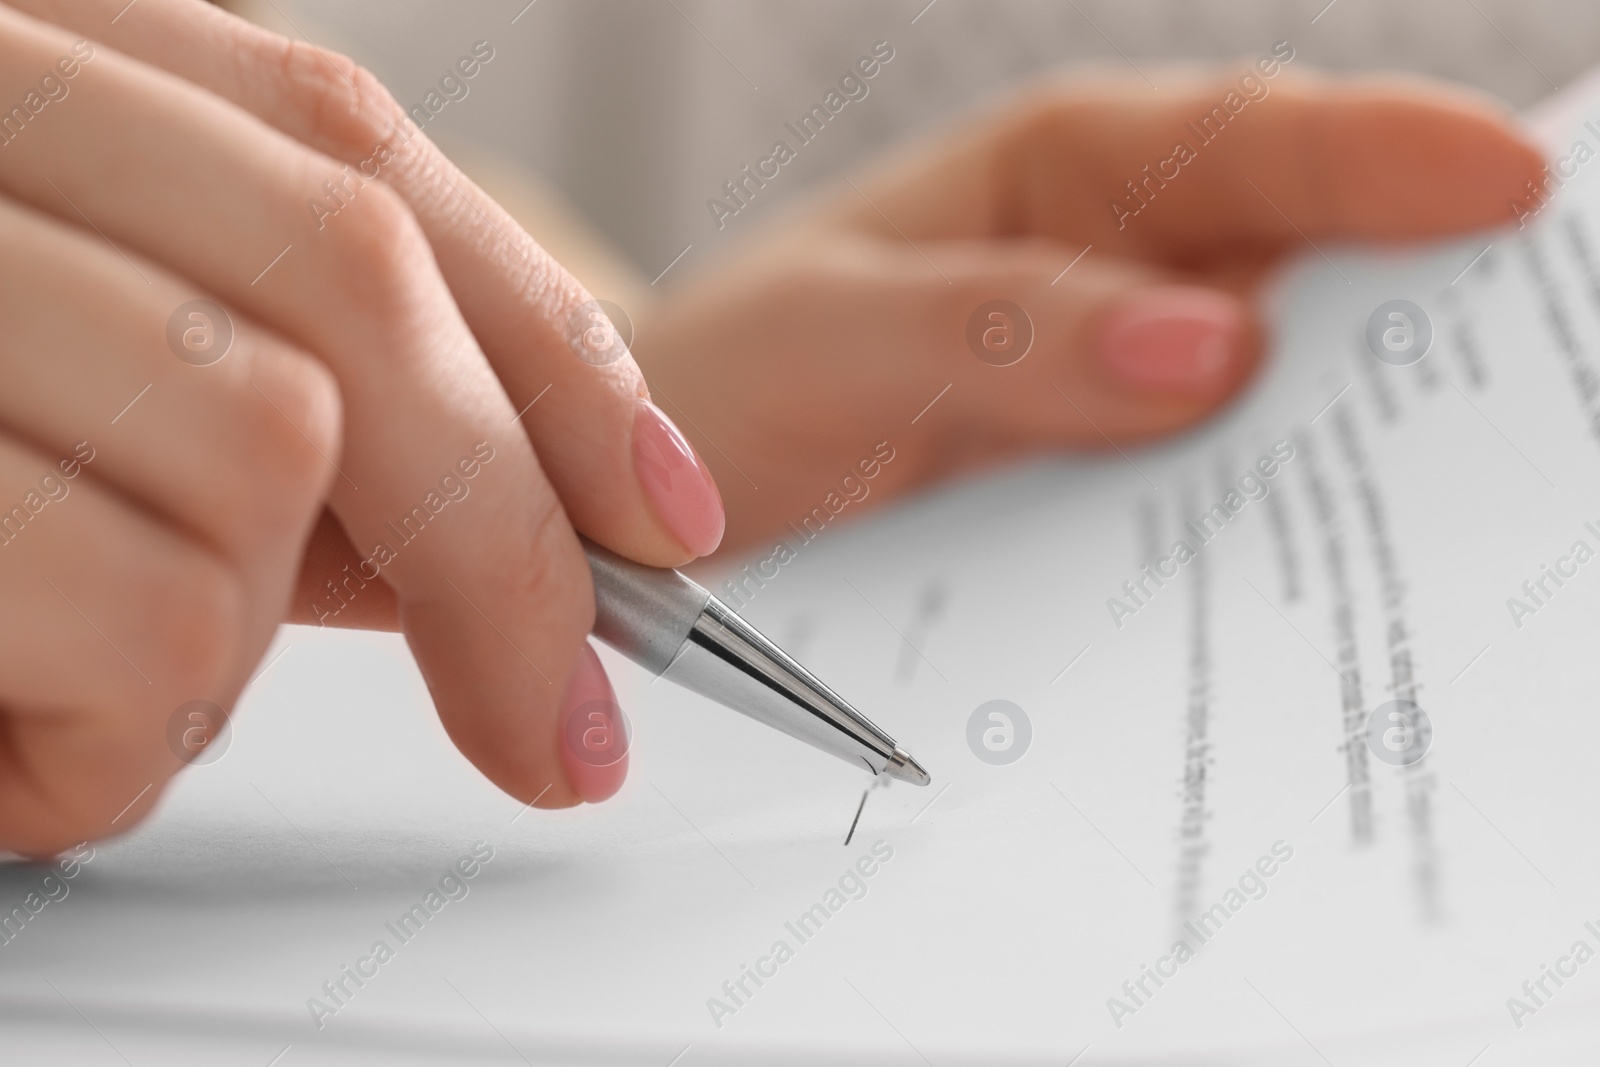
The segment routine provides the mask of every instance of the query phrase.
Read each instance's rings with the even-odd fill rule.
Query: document
[[[186,774],[151,823],[94,853],[0,952],[7,1045],[140,1063],[548,1062],[598,1064],[1455,1064],[1590,1064],[1600,1039],[1600,169],[1600,105],[1561,122],[1562,190],[1517,227],[1407,252],[1310,247],[1270,297],[1277,353],[1248,397],[1213,425],[1163,447],[1039,461],[792,544],[781,566],[764,550],[701,579],[897,738],[934,776],[930,789],[885,783],[606,655],[632,726],[633,775],[616,800],[567,813],[529,811],[497,792],[453,751],[397,638],[289,629],[246,696],[226,753]],[[0,871],[5,909],[35,889],[40,868]]]

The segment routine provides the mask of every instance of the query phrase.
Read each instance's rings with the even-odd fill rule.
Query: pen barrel
[[[707,697],[746,716],[878,775],[895,756],[895,741],[854,709],[851,705],[722,602],[712,597],[670,669],[661,677]]]
[[[864,769],[927,785],[928,775],[894,740],[700,585],[672,570],[653,568],[626,559],[584,539],[583,545],[594,580],[596,607],[595,635],[651,672]]]
[[[682,649],[711,596],[703,587],[673,570],[649,567],[626,559],[585,539],[584,547],[594,580],[596,607],[595,635],[635,662],[660,676]]]

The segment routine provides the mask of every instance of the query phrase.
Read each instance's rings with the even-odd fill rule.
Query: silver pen
[[[674,570],[649,567],[623,558],[586,540],[584,546],[594,579],[596,598],[595,635],[638,664],[656,674],[869,771],[925,786],[931,781],[927,772],[893,739],[703,587]]]

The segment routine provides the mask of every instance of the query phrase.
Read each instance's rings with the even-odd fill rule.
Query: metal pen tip
[[[924,768],[908,753],[899,747],[894,747],[891,758],[885,767],[884,772],[895,778],[920,786],[930,785],[931,778]]]

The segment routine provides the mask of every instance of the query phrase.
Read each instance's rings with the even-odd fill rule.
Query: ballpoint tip
[[[885,772],[894,778],[920,786],[930,785],[931,778],[924,768],[908,753],[897,746],[885,768]]]

